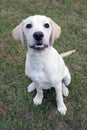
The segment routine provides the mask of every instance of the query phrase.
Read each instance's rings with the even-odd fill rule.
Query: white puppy
[[[55,40],[59,37],[61,32],[61,28],[53,21],[49,18],[45,16],[35,15],[36,16],[31,16],[22,21],[14,30],[13,28],[13,34],[12,32],[14,39],[15,39],[22,42],[23,45],[24,39],[23,34],[25,35],[27,42],[27,46],[28,50],[26,56],[25,70],[25,74],[33,81],[28,87],[28,92],[31,92],[36,89],[37,93],[33,100],[34,104],[37,105],[41,104],[42,103],[43,95],[43,89],[48,89],[52,87],[55,89],[56,93],[57,108],[59,112],[63,115],[65,115],[67,110],[63,100],[63,95],[67,97],[69,92],[67,87],[66,86],[70,84],[71,80],[71,77],[69,71],[64,62],[62,58],[62,56],[66,56],[67,56],[67,52],[65,55],[65,53],[60,56],[59,54],[53,47],[54,40]],[[70,51],[68,55],[72,53],[74,51]]]

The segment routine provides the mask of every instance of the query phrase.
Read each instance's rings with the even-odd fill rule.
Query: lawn
[[[0,3],[0,130],[87,130],[87,0],[1,0]],[[65,62],[69,68],[72,78],[72,82],[69,87],[70,94],[68,98],[64,98],[65,103],[68,109],[66,116],[61,116],[59,112],[56,110],[55,92],[53,89],[51,90],[44,91],[44,95],[43,104],[39,106],[33,105],[33,98],[36,92],[30,93],[27,92],[27,87],[31,81],[31,80],[26,77],[24,71],[25,61],[26,49],[27,51],[26,44],[22,46],[12,38],[12,29],[24,19],[29,16],[34,14],[38,14],[45,15],[50,17],[57,23],[61,26],[62,32],[60,38],[55,42],[54,46],[60,53],[69,50],[75,49],[78,51],[74,55],[64,58]]]

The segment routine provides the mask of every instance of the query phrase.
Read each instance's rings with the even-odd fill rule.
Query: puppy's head
[[[61,28],[53,21],[49,18],[45,16],[35,15],[36,16],[31,16],[22,21],[15,29],[14,27],[12,34],[14,38],[15,39],[19,41],[23,44],[24,42],[24,35],[25,35],[27,42],[28,47],[36,50],[45,50],[43,49],[47,48],[51,45],[53,45],[54,41],[59,37],[61,32]]]

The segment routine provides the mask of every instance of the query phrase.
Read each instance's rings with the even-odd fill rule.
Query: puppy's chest
[[[45,61],[42,59],[37,59],[33,58],[27,61],[26,62],[26,66],[25,67],[26,71],[26,75],[31,78],[31,80],[38,82],[43,82],[47,80],[46,78],[45,69]]]

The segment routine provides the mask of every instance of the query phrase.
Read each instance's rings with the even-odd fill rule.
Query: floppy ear
[[[23,31],[23,22],[20,23],[20,24],[13,29],[12,34],[13,38],[16,40],[21,42],[23,46],[24,42],[24,38]]]
[[[61,27],[58,25],[52,20],[51,21],[52,28],[51,39],[51,45],[53,45],[54,41],[59,38],[59,37],[61,33]]]

